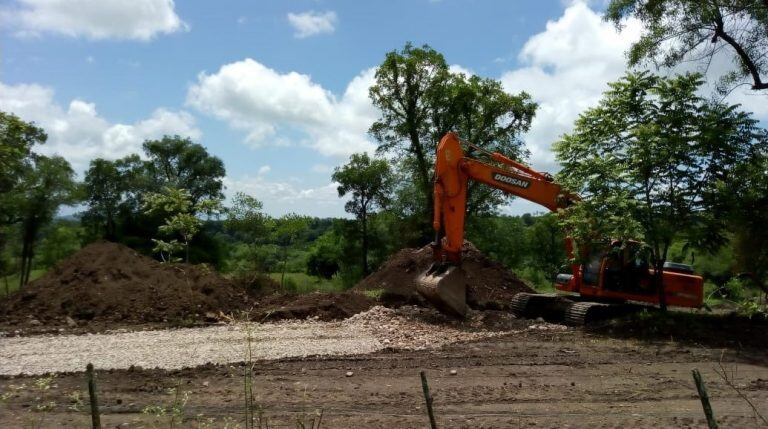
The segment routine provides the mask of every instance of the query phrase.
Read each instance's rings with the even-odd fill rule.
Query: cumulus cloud
[[[171,33],[189,28],[175,12],[173,0],[18,0],[17,6],[9,12],[8,24],[18,26],[18,35],[37,35],[41,33],[56,33],[74,37],[84,37],[92,39],[133,39],[146,41],[161,33]]]
[[[264,211],[271,215],[276,216],[291,212],[302,213],[320,217],[335,217],[343,215],[344,200],[338,198],[337,184],[332,182],[322,186],[303,186],[300,182],[271,179],[267,173],[259,172],[256,176],[246,175],[235,178],[229,177],[225,178],[224,183],[228,195],[233,195],[237,192],[242,192],[255,196],[264,203]]]
[[[613,25],[602,21],[602,17],[582,2],[576,2],[567,7],[559,19],[547,23],[544,31],[529,38],[519,55],[518,60],[525,66],[503,73],[501,80],[506,90],[513,92],[524,90],[530,93],[539,104],[539,108],[526,139],[527,146],[531,152],[531,163],[536,168],[553,171],[558,169],[550,145],[563,134],[570,131],[579,113],[597,104],[608,82],[618,79],[625,72],[626,62],[625,52],[640,36],[640,24],[636,21],[629,21],[620,34]]]
[[[297,38],[305,38],[322,34],[329,34],[334,32],[337,21],[337,17],[336,13],[332,11],[322,12],[309,11],[301,13],[288,13],[287,18],[290,24],[295,30],[294,36]]]
[[[232,127],[246,132],[245,143],[254,146],[285,144],[285,139],[280,132],[299,136],[299,144],[310,147],[327,156],[345,157],[355,152],[372,151],[376,148],[366,137],[367,128],[378,117],[368,98],[368,90],[374,79],[374,69],[366,70],[351,81],[342,96],[338,97],[311,80],[310,76],[296,72],[280,73],[250,58],[222,66],[215,74],[199,74],[197,83],[191,86],[187,95],[187,103],[200,111],[224,120]]]
[[[65,109],[54,101],[54,92],[51,88],[33,84],[6,85],[0,82],[0,110],[13,113],[26,121],[34,122],[43,128],[48,134],[48,143],[34,149],[39,153],[50,155],[56,154],[64,157],[72,164],[76,171],[83,171],[91,159],[98,157],[114,159],[133,153],[140,153],[143,140],[157,138],[167,134],[176,134],[196,139],[202,136],[191,115],[185,111],[175,112],[160,108],[156,110],[147,118],[131,124],[111,123],[98,114],[95,104],[77,99],[72,100]]]

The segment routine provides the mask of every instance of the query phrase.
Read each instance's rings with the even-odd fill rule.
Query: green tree
[[[194,237],[201,229],[203,222],[199,215],[203,214],[212,215],[217,213],[220,209],[220,201],[216,199],[205,199],[194,202],[190,193],[186,189],[165,188],[162,193],[150,193],[145,196],[143,208],[146,214],[160,214],[164,216],[165,222],[159,226],[158,231],[165,236],[172,237],[170,241],[159,239],[151,239],[155,244],[153,251],[158,252],[163,260],[166,261],[165,253],[168,255],[167,261],[172,261],[172,253],[180,249],[185,250],[185,262],[189,263],[190,243]],[[180,244],[178,238],[182,239]]]
[[[762,288],[764,292],[768,294],[768,230],[766,226],[768,222],[768,176],[768,152],[764,148],[745,160],[734,172],[735,180],[725,181],[720,183],[722,199],[719,213],[728,218],[734,231],[733,243],[738,267],[742,271],[748,274],[754,284]]]
[[[226,173],[223,162],[217,157],[210,155],[203,146],[192,142],[189,138],[183,138],[179,136],[165,136],[159,140],[151,140],[144,142],[143,149],[148,159],[145,163],[145,172],[154,185],[155,192],[165,187],[187,190],[190,196],[192,205],[203,199],[210,199],[223,200],[222,191],[223,187],[222,180]]]
[[[368,250],[369,241],[368,222],[371,215],[375,214],[376,210],[386,206],[392,194],[393,178],[388,162],[383,159],[372,159],[365,153],[352,155],[346,165],[336,168],[332,176],[332,180],[340,184],[337,189],[340,198],[350,194],[350,199],[345,205],[345,211],[354,215],[360,224],[362,247],[361,255],[362,259],[361,264],[363,274],[367,275],[369,271],[368,260]]]
[[[258,272],[259,264],[256,258],[258,254],[256,248],[260,240],[266,237],[270,228],[271,219],[262,212],[263,204],[256,198],[241,192],[237,192],[234,197],[232,206],[226,210],[226,217],[224,225],[227,230],[235,233],[246,242],[250,250],[250,257],[253,263],[253,269]]]
[[[499,81],[450,72],[443,56],[429,46],[415,47],[408,43],[402,50],[389,52],[377,70],[375,83],[370,89],[370,98],[382,115],[371,127],[369,133],[380,143],[376,151],[393,155],[402,174],[398,181],[397,194],[403,212],[419,219],[422,234],[431,235],[430,214],[432,207],[432,179],[435,151],[439,139],[448,131],[456,131],[465,139],[486,150],[502,152],[513,158],[522,158],[527,155],[519,136],[529,128],[537,106],[527,93],[506,94]],[[501,192],[472,183],[468,193],[468,212],[473,213],[490,213],[505,197]],[[469,148],[469,155],[482,155]]]
[[[329,279],[339,272],[341,267],[342,253],[341,243],[342,239],[334,230],[329,230],[315,240],[312,244],[307,261],[307,273],[313,275]]]
[[[528,255],[531,261],[531,265],[537,269],[543,271],[549,280],[554,280],[561,268],[567,260],[565,249],[564,235],[557,218],[554,214],[550,213],[536,217],[534,223],[527,229],[525,233]]]
[[[94,235],[99,235],[109,240],[116,240],[117,219],[121,206],[126,203],[126,195],[130,192],[140,192],[136,185],[135,178],[139,174],[136,170],[138,157],[134,155],[116,161],[112,161],[99,158],[92,160],[84,178],[84,194],[88,208],[83,215],[82,224],[92,228]]]
[[[664,78],[645,73],[627,75],[617,82],[612,83],[597,107],[588,110],[580,115],[571,134],[565,135],[553,148],[562,167],[559,179],[567,188],[582,195],[584,201],[566,210],[566,227],[582,244],[598,237],[610,237],[622,239],[641,239],[647,243],[655,271],[655,282],[662,308],[666,308],[661,277],[670,246],[677,239],[715,246],[724,243],[723,223],[712,215],[711,206],[718,182],[725,179],[744,154],[749,152],[765,138],[755,130],[755,121],[735,107],[706,102],[695,94],[702,83],[699,75],[687,75],[670,78]]]
[[[647,60],[669,67],[688,61],[693,61],[708,67],[715,55],[722,51],[728,52],[736,68],[724,75],[721,81],[721,89],[725,89],[737,82],[747,79],[752,80],[752,88],[756,90],[768,90],[768,3],[764,0],[721,0],[717,1],[685,0],[612,0],[606,10],[605,19],[611,21],[620,29],[629,17],[638,18],[645,28],[642,36],[630,49],[628,54],[630,67]]]
[[[22,219],[21,207],[24,202],[23,179],[33,163],[31,148],[36,144],[44,144],[48,138],[43,130],[31,123],[24,122],[14,115],[0,111],[0,253],[4,252],[7,242],[7,237],[11,230],[12,225],[19,223]],[[7,275],[11,270],[6,258],[0,258],[0,274]]]
[[[288,258],[290,250],[307,230],[309,223],[308,217],[291,213],[274,220],[273,236],[275,241],[281,249],[281,258],[282,262],[281,275],[281,287],[285,287],[285,275]]]
[[[37,243],[41,230],[52,221],[61,206],[75,204],[79,199],[79,191],[74,172],[68,162],[62,157],[48,157],[35,155],[33,165],[24,172],[21,186],[23,197],[20,201],[22,248],[20,258],[20,288],[28,282]]]
[[[378,152],[391,152],[408,161],[413,172],[412,180],[417,183],[425,201],[430,201],[432,193],[430,149],[435,143],[428,140],[434,137],[435,132],[432,128],[431,115],[433,109],[440,107],[450,73],[443,55],[426,45],[422,47],[414,47],[410,42],[400,51],[392,51],[386,54],[384,61],[377,69],[375,76],[376,82],[368,91],[372,102],[381,111],[381,117],[370,127],[370,132],[379,143]]]
[[[40,242],[38,252],[38,258],[43,267],[48,268],[52,267],[58,262],[81,249],[84,235],[83,227],[73,221],[63,220],[57,220],[47,227],[42,234],[43,238]]]

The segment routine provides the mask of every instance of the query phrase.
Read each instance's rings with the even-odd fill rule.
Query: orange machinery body
[[[436,262],[460,265],[464,234],[468,180],[480,182],[509,194],[537,203],[554,212],[581,200],[578,196],[567,192],[547,174],[536,171],[499,153],[491,153],[490,158],[501,165],[496,166],[465,156],[459,137],[454,133],[447,133],[439,142],[435,167],[433,227],[438,234],[443,233],[442,239],[434,246]],[[571,265],[572,277],[566,282],[556,284],[556,289],[586,297],[611,301],[634,301],[659,304],[659,296],[648,287],[654,271],[649,270],[638,283],[640,287],[633,291],[613,290],[605,284],[605,272],[608,256],[601,254],[597,281],[583,282],[584,265],[576,264]],[[697,275],[664,270],[663,275],[666,303],[671,306],[688,307],[700,307],[703,299],[703,279]],[[573,259],[573,241],[566,237],[565,246],[569,259]]]

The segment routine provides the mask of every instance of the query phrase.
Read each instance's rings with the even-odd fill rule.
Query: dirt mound
[[[33,319],[46,325],[66,322],[67,316],[78,322],[114,322],[131,323],[174,322],[202,320],[218,312],[229,312],[246,308],[247,296],[241,290],[206,266],[176,265],[162,264],[138,253],[123,245],[107,242],[97,242],[89,245],[58,264],[44,276],[0,302],[0,322],[7,324],[35,323]]]
[[[513,296],[520,292],[532,292],[531,288],[501,264],[488,258],[469,242],[465,242],[462,251],[462,267],[466,273],[467,287],[467,302],[471,308],[499,310],[508,309],[509,303]],[[388,304],[407,303],[421,303],[422,299],[416,291],[415,279],[427,269],[433,261],[432,249],[430,245],[420,248],[409,248],[403,249],[393,255],[376,271],[355,285],[354,290],[381,290],[381,301]]]
[[[264,297],[256,305],[257,311],[253,313],[251,319],[257,321],[297,319],[316,318],[325,321],[344,319],[367,310],[378,304],[375,299],[358,292],[349,291],[342,293],[313,293],[301,295],[284,295],[276,294]]]

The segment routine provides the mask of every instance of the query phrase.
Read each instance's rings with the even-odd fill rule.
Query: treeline
[[[166,261],[204,262],[236,275],[257,278],[259,273],[270,273],[285,286],[288,273],[305,272],[318,278],[332,278],[340,287],[352,285],[399,248],[423,246],[435,238],[431,227],[433,166],[437,141],[450,130],[475,144],[467,149],[467,156],[494,163],[486,154],[495,151],[522,161],[529,155],[520,137],[529,129],[537,107],[528,93],[506,93],[498,80],[452,72],[442,54],[429,47],[408,45],[388,53],[378,67],[368,95],[381,114],[368,131],[378,146],[375,154],[355,154],[331,174],[351,219],[321,220],[290,213],[275,219],[265,214],[258,195],[236,194],[225,208],[223,193],[224,164],[199,144],[173,135],[143,143],[143,153],[116,160],[93,159],[80,184],[64,158],[38,156],[31,148],[46,143],[44,131],[7,113],[1,117],[3,171],[0,180],[0,246],[3,275],[16,274],[19,286],[27,282],[41,254],[63,254],[42,249],[51,234],[68,234],[84,243],[101,238],[117,241]],[[612,83],[597,106],[582,113],[573,130],[553,146],[563,168],[556,180],[583,197],[583,202],[555,215],[502,217],[498,209],[511,199],[499,191],[471,181],[468,188],[467,238],[485,252],[543,288],[566,266],[563,229],[582,243],[613,238],[644,241],[653,264],[658,267],[668,260],[698,263],[726,249],[732,258],[725,273],[704,272],[716,292],[725,296],[732,277],[743,272],[754,287],[765,287],[768,270],[768,238],[765,233],[768,193],[766,180],[768,133],[741,107],[701,96],[704,81],[700,75],[665,76],[633,72]],[[83,205],[79,225],[53,220],[61,205]]]

